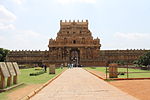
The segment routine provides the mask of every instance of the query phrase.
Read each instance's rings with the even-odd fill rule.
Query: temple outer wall
[[[127,62],[132,64],[134,60],[135,61],[136,60],[145,53],[149,51],[150,51],[150,50],[137,50],[133,49],[135,50],[100,50],[100,59],[88,60],[84,60],[84,61],[82,60],[80,61],[80,65],[87,66],[104,66],[108,63],[107,62],[111,63],[119,61],[122,61]],[[49,62],[51,64],[56,64],[58,66],[62,63],[64,64],[68,62],[66,61],[61,61],[57,60],[53,61],[48,61],[49,58],[48,53],[49,55],[49,51],[12,51],[7,55],[6,60],[6,61],[17,62],[19,64],[29,64],[33,65],[36,64],[41,64],[45,61]]]
[[[81,61],[80,64],[84,66],[106,66],[106,62],[104,61]]]

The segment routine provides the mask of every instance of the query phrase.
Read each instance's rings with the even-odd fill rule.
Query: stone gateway
[[[99,56],[100,46],[101,48],[100,40],[99,38],[95,39],[93,39],[92,34],[88,27],[88,23],[87,19],[84,23],[83,21],[81,22],[77,21],[76,23],[75,21],[71,22],[72,21],[66,22],[60,21],[60,29],[57,35],[56,39],[50,39],[49,42],[49,46],[48,44],[49,50],[49,56],[47,62],[52,63],[56,63],[58,64],[63,63],[67,63],[74,64],[74,66],[85,65],[99,65]]]

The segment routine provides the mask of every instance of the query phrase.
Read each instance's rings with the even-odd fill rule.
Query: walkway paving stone
[[[138,100],[134,97],[129,95],[130,94],[125,93],[122,91],[102,80],[98,78],[81,68],[72,68],[74,69],[69,69],[67,70],[61,75],[51,83],[43,89],[37,94],[33,97],[32,96],[31,100]]]

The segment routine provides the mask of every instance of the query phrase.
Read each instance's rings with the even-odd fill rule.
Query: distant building
[[[92,33],[91,32],[88,28],[88,20],[84,21],[64,21],[64,23],[61,19],[60,24],[60,29],[57,35],[56,39],[51,39],[50,38],[48,48],[49,46],[49,51],[11,51],[7,56],[7,61],[15,61],[19,63],[20,64],[43,64],[41,63],[54,64],[61,65],[63,62],[64,64],[67,63],[74,64],[74,66],[84,65],[85,66],[105,66],[108,62],[110,63],[120,61],[131,63],[136,60],[142,55],[146,52],[150,50],[100,50],[101,44],[100,45],[100,40],[99,38],[93,39]]]

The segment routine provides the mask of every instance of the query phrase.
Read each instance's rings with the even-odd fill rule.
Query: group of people
[[[74,64],[68,64],[68,68],[73,68]]]
[[[47,68],[46,64],[44,64],[40,67],[44,68],[45,73],[47,70]],[[74,64],[68,64],[67,67],[69,68],[73,68],[74,66]],[[63,69],[63,66],[65,65],[61,64],[60,68]]]
[[[74,64],[68,64],[67,67],[69,68],[73,68],[74,66]],[[62,70],[64,65],[62,64],[61,64],[60,67]]]

